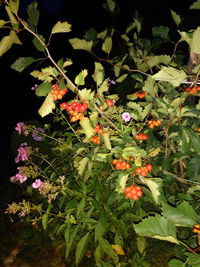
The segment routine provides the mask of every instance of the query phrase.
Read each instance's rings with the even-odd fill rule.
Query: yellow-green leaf
[[[89,101],[94,99],[94,92],[91,91],[91,89],[87,89],[85,88],[81,90],[79,90],[79,95],[81,99],[81,100],[88,101]]]
[[[75,78],[75,84],[80,85],[84,85],[85,83],[85,78],[88,74],[88,71],[85,69],[81,71]]]
[[[50,94],[48,94],[39,110],[38,111],[39,115],[42,117],[46,116],[46,115],[50,114],[55,107],[55,102],[54,104],[53,96]]]
[[[101,63],[97,62],[95,62],[95,67],[94,74],[92,76],[98,87],[100,84],[101,84],[104,78],[104,68]]]
[[[60,33],[66,33],[71,31],[71,27],[72,25],[67,22],[62,22],[58,21],[53,27],[51,33],[51,34]]]
[[[191,49],[194,53],[199,54],[200,54],[200,27],[199,27],[194,31],[193,36],[191,42]]]
[[[83,39],[75,38],[71,38],[73,39],[69,39],[69,43],[71,44],[74,49],[81,50],[91,51],[92,49],[93,42],[91,41],[87,41]]]
[[[112,38],[110,37],[106,37],[106,38],[102,46],[102,50],[108,54],[109,54],[112,48]]]
[[[18,14],[17,13],[19,9],[19,0],[9,0],[9,6],[11,10],[14,14]]]

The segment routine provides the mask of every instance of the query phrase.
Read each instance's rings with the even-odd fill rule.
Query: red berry
[[[60,105],[60,108],[63,109],[67,109],[68,108],[68,104],[66,102],[62,102]]]

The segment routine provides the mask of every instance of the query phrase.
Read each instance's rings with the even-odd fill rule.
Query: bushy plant
[[[10,26],[10,33],[0,40],[0,55],[4,54],[12,45],[21,43],[19,36],[21,31],[26,31],[33,36],[33,44],[39,53],[43,53],[48,62],[41,59],[42,68],[38,68],[38,59],[31,57],[19,57],[11,67],[20,73],[26,68],[37,63],[37,68],[30,73],[37,81],[37,85],[32,88],[38,97],[46,98],[38,111],[42,118],[48,116],[52,119],[52,123],[41,126],[19,122],[16,126],[16,132],[25,137],[17,152],[15,160],[18,165],[17,172],[10,180],[23,185],[26,191],[26,197],[19,203],[10,203],[6,211],[9,215],[18,214],[21,219],[25,219],[37,227],[42,227],[63,250],[68,264],[90,266],[151,266],[147,254],[147,243],[150,238],[172,243],[175,249],[174,258],[169,261],[169,266],[199,266],[200,262],[198,240],[200,229],[199,223],[200,159],[200,126],[199,77],[200,31],[199,27],[186,32],[180,30],[181,17],[171,10],[178,38],[169,54],[161,54],[163,45],[171,44],[170,29],[165,26],[153,27],[151,39],[143,38],[141,31],[144,26],[138,18],[134,18],[121,34],[114,28],[107,28],[99,33],[90,28],[83,38],[68,38],[74,51],[79,50],[94,56],[94,63],[90,70],[84,69],[70,78],[70,66],[74,63],[68,57],[57,60],[52,58],[49,48],[51,41],[55,34],[71,32],[71,25],[67,22],[57,22],[52,28],[47,41],[37,30],[39,12],[35,2],[29,5],[28,10],[29,17],[26,22],[18,16],[19,1],[5,1],[5,7],[10,21],[0,20],[1,29]],[[114,16],[116,7],[115,1],[107,0],[105,7]],[[181,48],[182,42],[188,46],[188,55]],[[189,7],[199,9],[198,1]],[[190,54],[190,71],[186,62]]]

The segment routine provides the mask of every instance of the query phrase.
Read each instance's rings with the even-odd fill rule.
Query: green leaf
[[[38,35],[39,39],[43,42],[42,44],[38,39],[38,38],[35,37],[32,42],[35,47],[38,51],[42,51],[42,53],[45,49],[45,38],[43,36],[38,34],[37,37]]]
[[[113,12],[115,8],[115,2],[112,0],[107,0],[107,4],[110,11]]]
[[[83,159],[79,161],[79,164],[77,170],[78,168],[78,173],[81,177],[82,176],[85,174],[86,168],[89,162],[89,158],[88,157],[84,157]]]
[[[11,68],[19,72],[21,72],[35,61],[36,60],[32,57],[19,57],[11,66]]]
[[[80,85],[84,85],[85,83],[85,78],[88,74],[88,71],[85,69],[81,71],[75,78],[75,84]]]
[[[42,71],[35,70],[30,73],[32,76],[36,78],[45,82],[51,82],[54,78],[58,76],[58,70],[57,72],[56,68],[49,66],[51,67],[47,67],[40,70]]]
[[[0,20],[0,28],[7,22],[4,20]]]
[[[51,34],[60,33],[66,33],[71,31],[71,27],[72,25],[67,22],[62,22],[58,21],[53,27],[51,33]]]
[[[200,137],[196,135],[194,131],[193,130],[189,128],[185,128],[185,131],[189,138],[190,144],[193,150],[200,154]]]
[[[5,36],[1,39],[0,44],[0,56],[1,56],[9,50],[13,44],[13,38],[10,34],[9,36]]]
[[[103,81],[104,77],[104,68],[102,64],[98,62],[95,62],[95,68],[94,72],[92,76],[98,87]]]
[[[103,43],[102,48],[102,50],[108,54],[109,54],[112,48],[112,38],[110,37],[106,37],[106,38]]]
[[[47,82],[48,83],[42,83],[37,87],[35,91],[37,96],[46,96],[49,92],[50,94],[50,92],[52,88],[51,83]]]
[[[152,33],[154,37],[159,37],[163,39],[169,39],[169,27],[163,26],[156,26],[152,28]]]
[[[75,226],[70,225],[72,224],[67,224],[66,230],[65,230],[64,234],[66,245],[65,257],[67,258],[70,252],[70,250],[74,241],[75,241],[75,238],[79,229],[79,225]]]
[[[69,39],[69,43],[71,44],[74,49],[83,50],[89,51],[89,53],[92,49],[93,43],[92,41],[87,41],[83,39],[75,38],[71,38],[73,39]]]
[[[130,174],[123,175],[125,174],[120,174],[117,179],[116,182],[116,186],[115,191],[119,193],[123,193],[126,186],[126,183],[128,179],[129,175]]]
[[[32,3],[28,5],[27,11],[29,16],[27,20],[27,21],[29,28],[35,32],[36,31],[35,28],[37,26],[39,19],[39,12],[37,8],[38,3],[35,1],[32,2]]]
[[[194,158],[193,158],[189,161],[187,165],[187,169],[186,169],[190,179],[193,180],[197,181],[200,176],[200,157],[196,157]]]
[[[17,15],[19,8],[19,0],[9,0],[9,5],[10,9],[13,13]]]
[[[167,55],[161,55],[157,56],[152,56],[145,58],[145,61],[149,68],[153,68],[155,66],[160,66],[158,65],[163,64],[168,65],[171,61],[171,57]]]
[[[105,239],[101,238],[100,240],[99,238],[99,244],[101,247],[102,251],[110,257],[111,257],[115,265],[116,264],[117,264],[119,260],[118,257],[118,256],[112,247],[112,245]]]
[[[155,217],[150,216],[146,218],[141,222],[137,224],[134,224],[134,227],[137,234],[141,236],[145,236],[162,240],[170,242],[177,244],[179,244],[179,243],[176,237],[176,228],[173,222],[167,220],[163,217],[160,215],[156,214]]]
[[[80,240],[77,245],[76,248],[76,266],[78,266],[82,259],[87,249],[87,246],[90,235],[90,232],[87,232]]]
[[[185,254],[187,257],[187,263],[191,265],[191,267],[199,267],[200,265],[200,255],[198,254],[197,254],[186,252]]]
[[[157,86],[155,85],[155,81],[152,77],[152,76],[149,75],[146,81],[145,82],[143,89],[142,87],[143,91],[148,92],[149,95],[153,97],[155,97],[155,96],[157,92]]]
[[[91,125],[90,121],[87,117],[85,118],[84,119],[80,121],[80,124],[82,128],[83,129],[85,134],[88,139],[92,136],[94,135],[94,130]]]
[[[200,0],[198,0],[194,2],[189,6],[189,9],[200,9]]]
[[[89,101],[94,99],[94,92],[91,91],[91,89],[87,89],[85,88],[81,90],[79,90],[79,97],[82,99],[80,100]]]
[[[200,54],[200,27],[196,27],[198,28],[194,31],[193,36],[192,38],[190,47],[192,51],[196,54]]]
[[[156,203],[156,204],[160,204],[162,202],[163,198],[162,194],[163,180],[159,178],[147,178],[149,179],[145,179],[146,184],[149,188],[151,192],[153,198]]]
[[[168,267],[186,267],[186,263],[185,263],[179,259],[173,259],[168,262]]]
[[[181,22],[181,18],[175,11],[171,10],[171,14],[174,21],[177,27],[179,26]]]
[[[48,213],[45,213],[42,217],[42,226],[45,231],[47,229],[48,219]]]
[[[105,79],[102,84],[101,84],[97,90],[97,91],[99,95],[103,95],[103,93],[108,91],[109,89],[108,83],[108,79]]]
[[[187,202],[185,201],[184,200],[181,204],[176,207],[173,207],[165,203],[162,204],[162,208],[164,217],[169,220],[173,222],[175,225],[185,227],[191,227],[195,224],[197,223],[198,217],[192,206]]]
[[[42,117],[44,117],[52,112],[55,107],[55,102],[54,104],[53,96],[50,94],[48,94],[39,110],[38,111],[39,115]]]
[[[183,70],[179,70],[172,67],[168,67],[164,66],[160,71],[152,76],[155,80],[161,81],[165,81],[169,82],[175,87],[179,86],[183,81],[186,77],[187,76],[185,72]]]

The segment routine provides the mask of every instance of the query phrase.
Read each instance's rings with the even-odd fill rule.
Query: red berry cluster
[[[97,124],[94,129],[95,134],[96,133],[103,134],[104,132],[100,125],[98,124]]]
[[[190,95],[198,93],[200,90],[200,86],[198,85],[197,85],[193,87],[187,87],[184,91],[189,93]]]
[[[152,168],[152,164],[148,164],[145,166],[136,168],[135,171],[135,173],[140,175],[143,176],[147,176],[150,171],[151,173],[153,166]]]
[[[148,121],[149,127],[150,128],[154,128],[156,126],[160,126],[161,122],[161,120],[150,120]]]
[[[125,170],[130,168],[131,167],[130,164],[123,160],[119,159],[120,160],[114,159],[113,159],[112,163],[115,167],[115,169],[120,170]]]
[[[63,109],[65,109],[68,113],[69,114],[71,115],[70,121],[73,122],[77,121],[78,120],[82,120],[84,117],[83,112],[87,110],[88,108],[88,103],[86,102],[81,103],[79,102],[74,102],[70,104],[66,103],[67,102],[63,102],[60,104],[60,108]]]
[[[141,187],[139,186],[129,186],[131,187],[126,187],[124,190],[125,194],[125,198],[129,199],[128,198],[135,200],[138,200],[141,196],[142,198],[143,193]]]
[[[101,144],[100,138],[97,136],[92,136],[90,139],[91,142],[99,145],[100,144]]]
[[[145,96],[149,93],[145,92],[138,92],[137,91],[136,96],[141,99],[144,98],[145,98]]]
[[[54,84],[53,83],[52,88],[51,92],[50,92],[53,97],[54,101],[62,99],[62,98],[66,93],[68,91],[67,87],[66,89],[60,89],[58,84]]]
[[[114,101],[110,99],[107,99],[106,102],[107,106],[109,106],[109,107],[114,105]]]
[[[141,134],[138,134],[134,137],[138,140],[147,140],[149,136],[147,134],[139,133]]]

